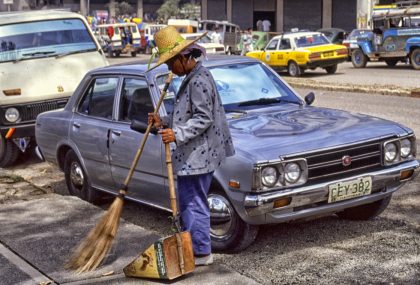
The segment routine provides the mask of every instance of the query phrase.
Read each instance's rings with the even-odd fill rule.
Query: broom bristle
[[[124,198],[118,196],[113,202],[106,213],[95,227],[80,244],[74,252],[65,266],[68,269],[72,269],[80,273],[94,270],[100,265],[104,258],[111,248],[113,241],[118,229],[121,214],[124,203]]]

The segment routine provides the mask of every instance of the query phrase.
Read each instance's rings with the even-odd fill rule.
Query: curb
[[[369,93],[384,95],[398,96],[407,97],[420,98],[420,88],[408,88],[392,85],[387,86],[379,85],[357,85],[345,83],[340,83],[338,86],[332,83],[324,82],[320,82],[315,80],[307,79],[300,79],[282,77],[290,85],[295,88],[304,88],[321,90],[336,91],[348,92]]]

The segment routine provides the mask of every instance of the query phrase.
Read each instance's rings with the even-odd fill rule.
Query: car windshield
[[[322,34],[312,34],[310,35],[306,35],[298,37],[297,36],[294,40],[297,47],[305,47],[321,45],[330,43],[328,39]]]
[[[209,69],[215,79],[216,85],[224,106],[226,110],[233,109],[237,110],[240,109],[245,110],[260,107],[266,105],[288,103],[300,104],[300,100],[280,79],[276,74],[260,63],[243,63],[239,64],[233,64],[211,67]],[[183,77],[175,77],[172,82],[165,100],[166,111],[171,112],[175,95],[178,91],[182,83]],[[161,75],[157,78],[157,82],[162,90],[166,76]]]
[[[77,19],[66,19],[62,20],[55,20],[21,23],[0,26],[0,62],[15,61],[33,58],[87,51],[96,50],[97,46],[88,32],[87,28],[81,20]]]

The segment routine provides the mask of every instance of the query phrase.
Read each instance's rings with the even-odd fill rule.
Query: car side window
[[[99,77],[101,78],[95,78],[91,83],[89,87],[83,96],[78,108],[78,112],[90,116],[104,118],[108,119],[112,119],[112,115],[113,105],[114,99],[118,84],[118,78]]]
[[[267,45],[266,50],[276,50],[277,48],[277,47],[279,40],[275,39],[277,40],[273,40]]]
[[[123,82],[121,98],[120,104],[119,121],[130,122],[135,119],[147,123],[148,117],[148,113],[154,112],[154,107],[146,80],[142,79],[134,78],[125,78]]]
[[[291,49],[290,39],[281,39],[280,45],[279,49],[282,50]]]

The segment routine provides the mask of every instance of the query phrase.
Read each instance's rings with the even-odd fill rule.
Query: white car
[[[223,44],[213,43],[211,40],[210,36],[206,35],[200,39],[197,43],[206,49],[206,53],[209,54],[225,54],[225,48]],[[185,34],[181,34],[185,39],[189,40],[193,40],[202,35],[202,33],[183,33]]]

